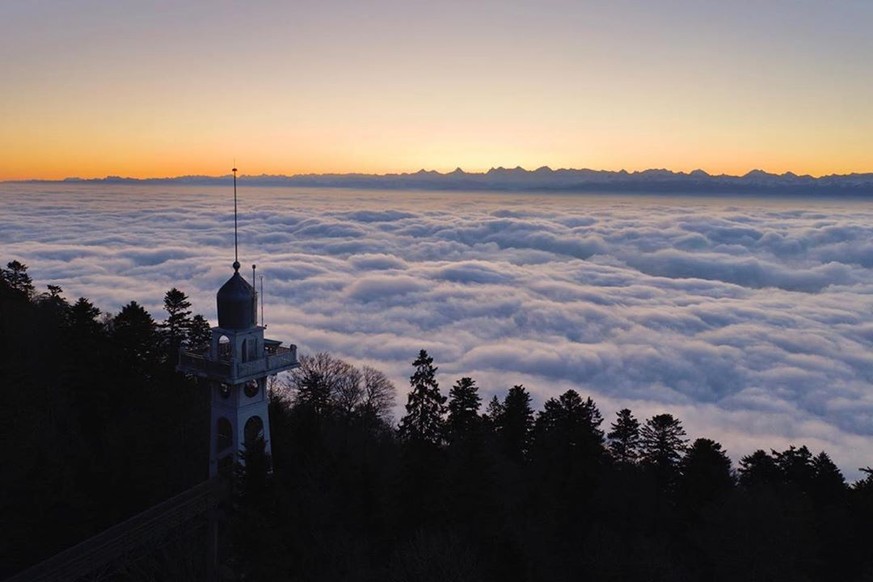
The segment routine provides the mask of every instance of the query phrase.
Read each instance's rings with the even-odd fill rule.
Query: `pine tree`
[[[28,268],[26,264],[21,263],[16,260],[7,263],[8,270],[4,269],[0,269],[0,278],[13,290],[29,300],[33,298],[35,290],[31,277],[27,273]]]
[[[680,492],[679,497],[686,506],[694,511],[700,510],[704,505],[713,501],[729,492],[734,485],[734,479],[731,469],[731,461],[720,444],[710,439],[698,437],[687,451],[680,464],[680,471],[681,475],[679,484]]]
[[[772,486],[783,481],[783,477],[774,457],[760,449],[749,455],[742,457],[739,463],[738,476],[739,474],[739,482],[743,487],[752,488],[756,488],[766,486]]]
[[[41,294],[37,299],[39,305],[44,308],[47,308],[59,322],[64,322],[69,314],[70,305],[63,296],[63,291],[61,286],[48,284],[47,287],[48,292]]]
[[[191,319],[188,337],[188,350],[197,353],[203,353],[209,349],[211,341],[211,329],[207,320],[200,314],[196,314]]]
[[[69,327],[77,333],[87,336],[95,336],[103,331],[103,327],[97,319],[101,312],[88,299],[81,297],[70,307],[68,322]]]
[[[672,480],[678,468],[679,462],[686,448],[685,431],[680,421],[669,414],[660,414],[648,419],[640,431],[641,459],[643,463],[654,470],[657,477],[662,484],[666,484]]]
[[[156,325],[150,314],[135,301],[130,301],[114,318],[112,324],[113,330],[112,337],[126,356],[129,364],[133,364],[136,369],[141,369],[154,363],[157,344]]]
[[[773,451],[773,455],[775,462],[781,473],[783,480],[787,483],[793,484],[803,491],[809,491],[814,477],[813,458],[811,451],[804,445],[799,448],[792,446],[782,452]]]
[[[167,355],[171,362],[175,362],[177,352],[182,341],[187,338],[191,327],[191,303],[183,292],[174,287],[165,293],[164,302],[164,308],[168,314],[166,321],[161,326],[165,333],[166,339]]]
[[[493,432],[497,430],[499,419],[503,412],[503,406],[497,395],[493,395],[489,401],[483,417],[483,421],[488,430]]]
[[[848,490],[844,477],[839,469],[833,462],[827,453],[823,451],[813,458],[812,462],[813,474],[810,493],[817,502],[821,504],[840,502]]]
[[[471,434],[478,430],[481,423],[481,418],[478,412],[480,407],[481,401],[475,381],[469,377],[461,377],[450,390],[448,405],[448,429],[450,437],[454,440]]]
[[[444,419],[446,398],[440,394],[438,384],[435,377],[437,369],[432,364],[434,359],[429,356],[425,350],[421,350],[419,356],[413,363],[415,371],[410,380],[411,389],[406,406],[406,415],[400,420],[399,429],[400,436],[403,440],[438,445],[442,443],[444,435]]]
[[[569,390],[556,398],[550,398],[545,402],[543,411],[538,414],[535,426],[536,438],[550,448],[557,447],[569,447],[579,454],[590,457],[600,457],[602,453],[603,431],[598,427],[603,423],[602,415],[594,402],[590,397],[585,400],[574,390]]]
[[[625,465],[633,465],[639,457],[640,423],[633,415],[630,409],[625,408],[619,411],[615,422],[610,425],[611,430],[607,435],[609,442],[609,450],[614,462]]]
[[[523,385],[516,385],[509,390],[502,404],[500,413],[496,420],[497,431],[501,438],[506,454],[511,458],[517,461],[523,460],[528,454],[532,439],[534,420],[533,410],[531,406],[531,397]]]

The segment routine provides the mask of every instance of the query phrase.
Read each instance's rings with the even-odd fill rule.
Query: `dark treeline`
[[[272,401],[274,471],[268,494],[239,505],[248,518],[236,531],[239,540],[270,540],[238,555],[240,569],[254,579],[327,580],[747,580],[868,580],[873,573],[869,550],[873,541],[873,475],[850,486],[825,452],[814,454],[804,446],[768,452],[762,450],[743,458],[735,471],[722,445],[708,438],[689,439],[680,420],[665,412],[642,421],[626,408],[607,423],[593,401],[571,389],[535,411],[526,387],[518,385],[483,405],[475,380],[460,377],[444,395],[438,387],[433,359],[423,350],[414,362],[406,408],[397,428],[365,422],[342,404],[342,380],[311,372],[308,360],[291,378],[287,391]]]
[[[174,289],[165,294],[166,320],[158,323],[144,308],[132,300],[115,315],[104,314],[85,297],[69,303],[59,287],[50,285],[46,293],[37,293],[24,265],[13,260],[0,273],[0,440],[3,450],[0,483],[0,578],[49,556],[206,479],[203,459],[208,449],[208,394],[175,372],[176,351],[182,341],[201,342],[210,335],[206,319],[191,314],[185,294]]]
[[[665,580],[821,581],[873,579],[873,473],[850,486],[826,453],[793,446],[783,451],[761,450],[741,459],[736,468],[719,442],[687,435],[680,419],[666,413],[642,420],[626,409],[605,420],[594,401],[571,389],[534,410],[528,390],[520,384],[484,403],[474,378],[460,378],[441,392],[432,358],[422,350],[413,363],[405,415],[393,423],[394,387],[380,371],[350,365],[327,354],[301,357],[301,367],[272,387],[270,408],[272,460],[258,446],[245,452],[237,474],[225,571],[246,580],[520,580]],[[182,342],[202,343],[207,323],[191,315],[185,295],[174,289],[165,296],[167,319],[159,324],[134,302],[113,316],[103,315],[84,298],[70,305],[55,286],[38,295],[21,264],[11,263],[0,274],[4,442],[8,461],[2,465],[2,574],[12,572],[206,478],[208,405],[205,389],[173,372],[174,352]]]

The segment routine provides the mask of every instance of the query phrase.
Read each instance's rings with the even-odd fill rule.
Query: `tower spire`
[[[238,228],[237,205],[237,167],[232,167],[234,190],[234,253],[235,259],[232,267],[238,272],[240,265],[238,259]]]

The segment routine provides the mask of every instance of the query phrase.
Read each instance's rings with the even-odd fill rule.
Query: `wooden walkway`
[[[182,527],[215,507],[227,497],[226,485],[216,479],[206,481],[112,527],[58,554],[7,579],[6,582],[24,582],[73,581],[87,577],[94,578],[113,573],[113,565],[132,561],[146,554],[176,529]]]

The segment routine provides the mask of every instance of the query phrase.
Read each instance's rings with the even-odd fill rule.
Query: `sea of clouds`
[[[609,425],[618,409],[629,406],[640,420],[665,411],[680,417],[690,437],[708,436],[722,442],[735,461],[758,448],[780,450],[793,443],[829,452],[850,480],[873,461],[873,203],[856,200],[775,199],[606,195],[571,195],[248,188],[240,182],[240,260],[247,278],[253,262],[264,277],[268,336],[297,344],[304,353],[323,351],[386,371],[399,388],[397,415],[401,414],[413,359],[423,347],[434,357],[443,394],[461,375],[476,378],[485,399],[522,383],[534,394],[535,405],[570,388],[595,398]],[[60,284],[69,299],[85,296],[109,313],[135,299],[161,320],[163,294],[174,285],[189,294],[197,311],[215,321],[215,292],[233,272],[233,201],[231,188],[41,184],[0,184],[0,260],[26,262],[37,285]]]

